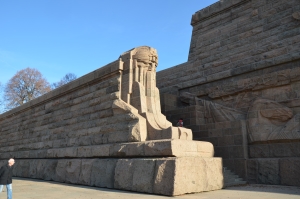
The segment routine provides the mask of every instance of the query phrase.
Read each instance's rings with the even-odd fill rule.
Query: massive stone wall
[[[201,85],[230,77],[249,73],[255,71],[253,75],[268,73],[272,70],[277,70],[272,66],[278,66],[275,68],[294,68],[298,66],[298,62],[290,63],[299,60],[299,20],[292,16],[300,10],[299,5],[297,0],[286,1],[274,0],[243,0],[236,1],[228,0],[224,0],[210,6],[194,14],[192,20],[193,29],[188,62],[159,72],[157,75],[158,81],[158,85],[162,92],[166,92],[176,85],[179,89],[195,93],[198,97],[205,90]]]
[[[3,165],[11,156],[17,160],[13,171],[15,176],[94,186],[120,189],[166,195],[176,195],[221,189],[223,185],[222,163],[220,158],[214,158],[214,148],[210,142],[192,141],[192,130],[181,127],[174,127],[161,112],[160,105],[159,91],[156,85],[156,78],[157,54],[155,49],[146,46],[142,46],[125,52],[115,61],[76,80],[12,110],[0,115],[0,160]]]
[[[298,165],[300,132],[299,122],[300,104],[300,22],[299,18],[300,5],[298,0],[285,1],[279,0],[223,0],[195,13],[192,17],[191,23],[193,27],[189,56],[187,62],[159,72],[157,76],[158,87],[162,94],[162,110],[171,122],[183,116],[186,127],[193,129],[194,139],[209,141],[213,143],[216,151],[216,156],[223,157],[223,163],[244,178],[253,183],[279,184],[300,186],[300,173],[293,168]],[[231,115],[237,111],[244,114],[232,121],[230,117],[221,118],[220,115]],[[187,93],[191,96],[189,100],[185,99]]]
[[[121,112],[118,106],[121,103],[119,99],[120,89],[120,70],[118,60],[71,83],[44,95],[26,104],[1,115],[1,133],[2,137],[1,142],[1,158],[15,157],[16,158],[40,158],[47,157],[51,158],[58,157],[72,157],[79,147],[109,143],[124,142],[141,141],[138,130],[139,126],[135,126],[140,120],[129,112]],[[70,150],[64,150],[65,155],[59,151],[64,148],[68,148]]]

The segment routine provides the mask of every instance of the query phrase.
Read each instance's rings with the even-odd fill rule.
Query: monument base
[[[107,188],[111,188],[132,191],[172,196],[220,189],[223,187],[222,162],[221,158],[184,157],[183,157],[168,157],[164,158],[106,158],[100,159],[98,158],[92,159],[20,159],[15,163],[14,176],[20,177],[41,179],[67,183],[78,184]]]

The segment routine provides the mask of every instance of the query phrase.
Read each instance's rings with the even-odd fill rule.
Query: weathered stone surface
[[[92,163],[91,173],[91,177],[90,182],[91,180],[91,186],[104,187],[110,188],[114,188],[115,169],[117,161],[117,159],[95,159]]]
[[[77,184],[78,183],[81,169],[82,161],[81,159],[71,159],[66,162],[65,175],[65,182],[70,183],[72,183]]]
[[[29,177],[32,178],[37,178],[37,173],[38,165],[37,165],[39,160],[34,159],[29,162],[30,163],[29,170]]]
[[[289,158],[287,159],[282,159],[279,161],[280,169],[281,184],[283,185],[300,186],[300,170],[299,172],[300,164],[300,158]]]
[[[43,161],[41,160],[40,162],[41,168],[44,168],[43,177],[42,175],[41,179],[48,180],[56,180],[56,169],[58,162],[58,160],[54,160],[50,159],[49,160]]]
[[[193,106],[189,98],[182,104],[177,104],[177,108],[173,106],[170,115],[166,114],[169,120],[175,112],[177,118],[182,117],[186,120],[196,120],[201,118],[203,122],[201,125],[194,124],[186,127],[192,128],[197,139],[214,143],[216,153],[225,159],[226,164],[239,167],[238,158],[247,158],[247,153],[252,158],[272,158],[281,159],[289,157],[298,157],[299,131],[298,125],[300,109],[298,104],[299,98],[299,41],[298,18],[299,6],[297,1],[265,1],[253,0],[249,1],[237,0],[223,0],[216,3],[195,13],[192,18],[193,31],[191,41],[188,62],[162,71],[157,73],[158,87],[164,96],[172,94],[178,98],[180,93],[187,92],[191,93],[198,98],[230,108],[247,112],[255,100],[263,98],[277,103],[286,108],[251,111],[247,115],[247,123],[246,136],[241,136],[243,131],[238,127],[228,127],[224,124],[218,124],[207,110],[196,118],[184,113],[176,113],[183,110],[182,105],[187,109]],[[161,107],[171,107],[171,103],[164,100]],[[241,147],[243,146],[244,154],[240,153]],[[278,175],[276,171],[269,175]],[[258,177],[258,172],[251,169]],[[234,142],[230,139],[235,135]],[[252,139],[254,133],[257,139]],[[251,144],[248,150],[248,140]],[[270,184],[270,179],[265,181]],[[217,111],[221,111],[222,107]]]
[[[253,160],[247,160],[247,181],[250,183],[257,183],[258,169],[257,161],[255,159]]]
[[[115,188],[130,190],[134,190],[138,189],[148,193],[151,193],[167,195],[180,195],[186,193],[199,192],[220,189],[223,185],[223,177],[221,165],[221,159],[217,158],[195,158],[191,157],[189,158],[174,158],[152,159],[127,159],[119,160],[116,167],[116,171],[115,175],[116,179],[115,184]],[[138,178],[141,172],[147,172],[143,179]],[[154,182],[153,187],[151,186],[151,182]],[[187,171],[189,172],[182,172]]]
[[[153,188],[154,180],[153,175],[154,177],[155,167],[156,161],[152,159],[146,160],[148,159],[144,159],[140,160],[137,160],[134,164],[134,172],[132,178],[132,190],[135,191],[150,193],[153,193]]]
[[[81,184],[87,185],[91,185],[91,175],[93,162],[96,160],[93,159],[82,159],[81,163],[80,172],[78,183]]]
[[[57,159],[49,160],[45,159],[33,160],[18,160],[18,164],[16,164],[15,171],[19,177],[28,177],[52,180],[100,187],[114,188],[127,190],[166,195],[180,195],[186,193],[208,191],[222,188],[223,184],[222,165],[220,158],[183,157],[171,157],[167,158],[143,158],[121,159]],[[41,169],[42,177],[38,174]],[[49,178],[49,173],[54,178]],[[24,172],[27,168],[29,172]]]
[[[23,160],[25,161],[21,161],[23,162],[19,164],[19,168],[16,174],[16,175],[22,177],[20,176],[25,177],[29,177],[30,165],[30,161],[32,160]]]
[[[127,156],[131,157],[154,156],[174,156],[179,157],[190,156],[209,157],[213,157],[214,153],[214,149],[212,144],[208,142],[195,141],[183,140],[173,140],[168,139],[164,140],[157,140],[140,142],[108,144],[85,146],[72,147],[53,149],[49,149],[45,151],[45,153],[41,153],[38,151],[28,151],[28,157],[31,157],[31,154],[38,154],[34,157],[39,158],[44,158],[47,153],[46,158],[53,158],[62,157],[66,158],[75,157],[123,157]]]
[[[174,189],[173,185],[175,184],[175,168],[176,168],[175,164],[175,160],[173,157],[171,160],[171,157],[168,161],[168,159],[163,159],[157,160],[156,165],[154,178],[153,193],[157,194],[161,194],[166,193],[166,195],[173,195]]]
[[[58,160],[56,170],[56,175],[54,180],[60,182],[65,182],[66,178],[66,169],[68,161],[67,159],[62,159],[64,160]]]
[[[279,167],[279,163],[278,159],[258,159],[258,183],[267,184],[280,184]]]
[[[299,12],[294,12],[292,15],[294,19],[300,20],[300,12],[298,11]]]
[[[250,158],[266,158],[270,157],[269,145],[265,144],[261,144],[263,145],[250,145],[249,148],[249,154]]]
[[[114,187],[118,189],[131,190],[132,190],[132,184],[134,169],[134,159],[121,159],[123,160],[118,160],[115,171],[115,178]]]
[[[253,102],[252,106],[250,107],[249,112],[253,112],[257,111],[257,118],[248,118],[248,125],[250,142],[262,141],[279,140],[300,139],[300,128],[299,121],[295,118],[298,118],[298,114],[293,115],[293,111],[289,108],[282,105],[274,101],[263,99],[258,99]]]

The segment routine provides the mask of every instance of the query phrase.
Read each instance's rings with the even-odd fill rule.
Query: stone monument
[[[14,176],[47,180],[69,183],[134,191],[174,196],[183,194],[221,189],[223,185],[222,162],[221,158],[214,158],[214,149],[212,143],[192,140],[192,130],[181,127],[174,127],[161,112],[159,91],[156,85],[156,67],[158,63],[158,57],[155,49],[146,46],[142,46],[125,52],[115,61],[21,106],[0,115],[0,157],[3,164],[9,157],[14,157],[16,161],[14,172]]]
[[[184,118],[185,127],[192,129],[194,139],[211,142],[214,146],[215,156],[222,157],[223,165],[249,183],[300,186],[300,80],[300,7],[299,0],[284,1],[280,0],[222,0],[194,13],[191,20],[191,24],[193,28],[187,62],[166,69],[157,73],[157,85],[161,94],[162,113],[166,115],[167,119],[175,124],[179,118]]]

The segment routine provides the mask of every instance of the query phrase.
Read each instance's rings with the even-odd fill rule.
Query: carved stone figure
[[[156,67],[158,63],[158,58],[156,50],[147,46],[142,46],[123,53],[120,57],[120,59],[123,63],[124,74],[122,76],[122,86],[121,95],[123,100],[137,109],[139,114],[145,118],[147,122],[147,140],[168,139],[181,139],[192,140],[192,133],[190,129],[179,127],[173,127],[172,125],[161,112],[159,91],[156,85]]]
[[[291,109],[278,103],[277,102],[265,99],[256,99],[253,103],[249,110],[247,118],[248,131],[250,140],[250,142],[264,141],[279,140],[298,139],[300,138],[299,119],[300,113],[294,115]]]

